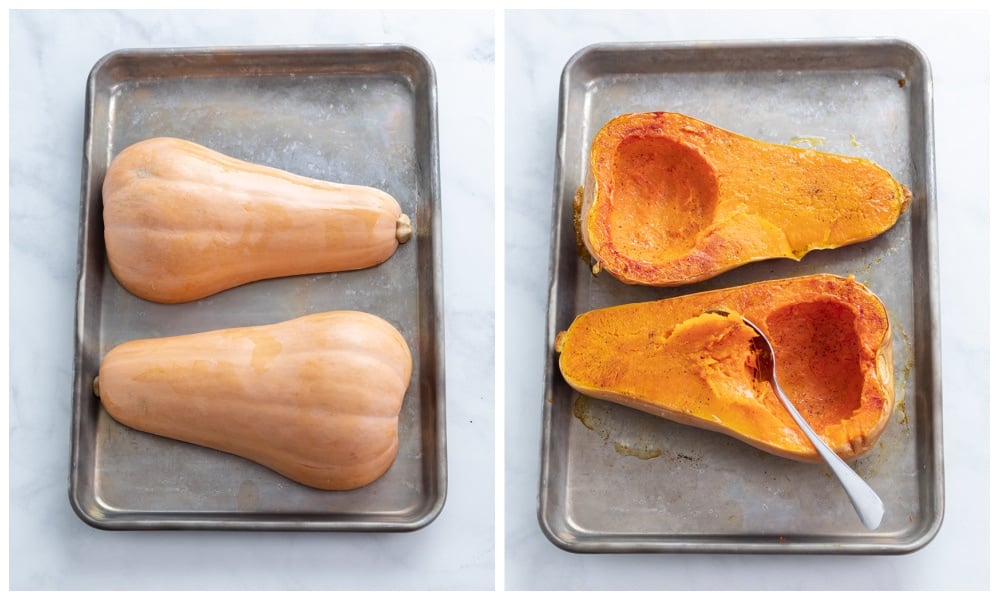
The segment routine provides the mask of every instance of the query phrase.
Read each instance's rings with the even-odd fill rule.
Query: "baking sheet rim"
[[[154,48],[125,48],[112,51],[98,59],[88,74],[86,85],[77,267],[76,301],[74,331],[74,372],[71,417],[71,448],[68,499],[74,513],[86,524],[101,530],[153,530],[178,529],[201,530],[316,531],[414,531],[427,526],[440,515],[447,498],[447,455],[445,397],[443,282],[440,197],[440,174],[438,136],[436,72],[428,56],[415,47],[396,43],[373,43],[367,44],[158,47]],[[265,518],[251,518],[255,513],[229,513],[214,511],[199,513],[170,511],[170,518],[147,518],[136,512],[128,511],[131,517],[108,518],[89,513],[87,507],[101,504],[96,496],[83,497],[84,468],[81,462],[81,421],[89,403],[84,400],[91,388],[89,382],[83,381],[83,345],[87,343],[84,327],[87,314],[85,285],[87,277],[88,236],[94,234],[87,225],[94,193],[92,189],[94,120],[97,78],[111,61],[122,56],[154,59],[190,54],[212,57],[217,54],[294,55],[322,53],[339,54],[365,52],[408,55],[426,70],[426,96],[418,100],[427,104],[426,121],[429,169],[426,178],[432,234],[429,239],[433,264],[433,277],[429,287],[433,303],[434,363],[433,386],[436,393],[433,404],[435,439],[433,445],[438,458],[432,478],[435,494],[423,496],[422,510],[407,520],[354,518],[347,520],[287,519],[275,518],[275,513],[258,513]],[[164,515],[167,511],[152,511],[146,514]],[[423,468],[418,474],[423,478],[428,472]],[[86,482],[93,486],[96,480],[92,477]],[[425,428],[419,424],[414,429],[422,432]],[[226,515],[213,520],[210,515]]]
[[[925,104],[922,118],[926,128],[926,161],[921,165],[926,179],[926,214],[928,300],[931,374],[929,389],[932,414],[930,452],[936,474],[931,495],[936,509],[923,530],[907,539],[899,538],[898,543],[800,542],[785,540],[764,541],[767,536],[728,534],[680,535],[660,534],[655,541],[630,534],[606,534],[583,540],[563,538],[549,520],[548,509],[552,508],[549,496],[552,415],[553,403],[544,400],[539,489],[536,516],[540,527],[548,540],[561,549],[576,553],[684,553],[697,553],[902,554],[914,552],[926,546],[940,531],[944,515],[943,451],[941,413],[940,351],[935,175],[933,133],[931,68],[928,58],[917,46],[905,40],[889,37],[860,37],[856,38],[798,38],[783,40],[733,40],[658,42],[602,42],[589,45],[574,53],[563,68],[560,80],[559,108],[550,247],[549,281],[544,355],[546,359],[544,397],[554,398],[553,389],[558,369],[550,351],[555,341],[559,285],[559,266],[562,261],[575,259],[559,255],[563,226],[566,135],[570,81],[574,66],[594,51],[643,52],[653,51],[734,50],[742,48],[775,49],[821,46],[829,51],[862,46],[893,46],[902,48],[913,55],[927,76],[920,91]],[[748,540],[752,541],[709,542],[713,538]]]

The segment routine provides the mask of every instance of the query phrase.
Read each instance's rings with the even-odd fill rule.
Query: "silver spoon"
[[[768,338],[759,327],[745,317],[741,316],[742,320],[755,331],[762,341],[768,356],[764,357],[770,364],[769,380],[776,394],[795,421],[840,482],[843,487],[862,522],[870,531],[879,527],[885,513],[884,504],[874,490],[819,437],[791,402],[779,385],[774,350]],[[730,314],[726,309],[709,309],[708,312],[726,316]]]

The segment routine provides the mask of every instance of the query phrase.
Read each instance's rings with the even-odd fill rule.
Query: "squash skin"
[[[347,490],[367,485],[382,476],[394,462],[398,449],[398,418],[412,371],[412,358],[405,340],[393,326],[377,316],[355,311],[334,311],[312,314],[276,324],[220,330],[172,337],[128,341],[111,349],[103,359],[94,388],[104,408],[116,421],[138,430],[231,453],[263,465],[298,483],[325,490]]]
[[[607,123],[594,138],[582,196],[579,235],[597,270],[605,270],[624,283],[666,287],[702,281],[744,264],[774,258],[799,259],[811,250],[835,248],[871,239],[892,227],[911,202],[911,192],[881,167],[868,160],[753,140],[679,113],[653,112],[621,115]]]
[[[560,371],[568,384],[582,394],[622,404],[673,421],[724,433],[769,453],[804,462],[822,461],[758,371],[757,355],[753,348],[754,332],[740,320],[742,314],[761,327],[774,345],[780,385],[816,432],[845,460],[856,458],[871,449],[887,425],[894,403],[891,329],[888,315],[880,300],[856,280],[829,275],[810,276],[769,281],[660,300],[598,309],[580,315],[556,340]],[[717,307],[732,312],[728,317],[704,312]]]
[[[178,303],[196,300],[250,282],[277,277],[361,269],[377,265],[392,256],[399,244],[409,239],[409,221],[394,198],[375,188],[322,181],[235,159],[186,140],[162,137],[143,140],[121,151],[110,163],[103,182],[103,210],[107,256],[112,273],[125,288],[140,298],[161,303]]]

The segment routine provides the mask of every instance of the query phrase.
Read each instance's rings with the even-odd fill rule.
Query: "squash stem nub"
[[[401,244],[406,243],[412,237],[412,228],[410,219],[406,214],[401,214],[396,222],[396,239]]]

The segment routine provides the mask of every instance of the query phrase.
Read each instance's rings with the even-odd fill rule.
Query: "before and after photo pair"
[[[989,588],[987,333],[987,190],[989,19],[987,11],[811,10],[493,10],[10,11],[9,578],[11,590],[722,590],[979,590]]]

